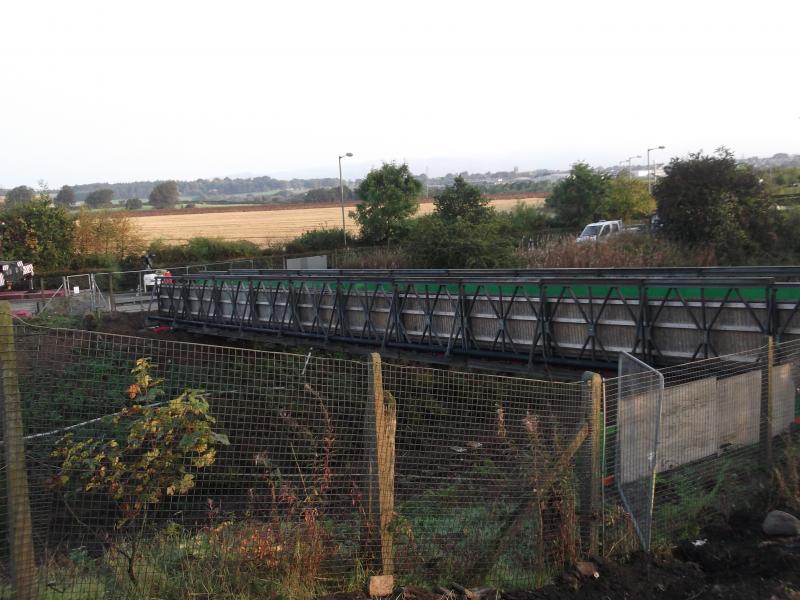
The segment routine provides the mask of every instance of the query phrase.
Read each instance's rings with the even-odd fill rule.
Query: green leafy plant
[[[113,529],[118,532],[130,526],[140,517],[144,519],[148,508],[158,504],[167,496],[184,495],[195,486],[195,472],[214,464],[217,444],[228,445],[228,437],[212,430],[215,420],[209,413],[209,405],[203,391],[187,390],[167,403],[157,401],[164,395],[161,385],[163,381],[152,377],[150,359],[138,359],[133,370],[134,382],[126,390],[132,405],[107,418],[118,435],[106,439],[89,438],[78,441],[71,432],[58,441],[52,455],[60,460],[60,469],[54,479],[54,487],[64,490],[66,504],[86,494],[99,494],[113,503],[119,512]],[[135,582],[134,565],[137,544],[135,537],[127,554],[130,578]]]

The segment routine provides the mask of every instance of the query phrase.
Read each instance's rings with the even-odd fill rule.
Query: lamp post
[[[632,177],[632,173],[631,162],[634,159],[638,159],[642,158],[640,154],[635,156],[627,157],[628,171],[629,178]]]
[[[648,189],[648,193],[652,194],[652,185],[650,167],[650,152],[654,150],[661,150],[665,149],[665,145],[661,145],[651,148],[647,148],[647,169]],[[653,180],[655,174],[653,172]]]
[[[340,191],[341,206],[342,220],[343,236],[344,246],[346,249],[347,245],[346,224],[345,219],[344,196],[343,188],[342,169],[342,158],[347,157],[352,157],[353,155],[350,151],[344,155],[338,155],[339,167]]]

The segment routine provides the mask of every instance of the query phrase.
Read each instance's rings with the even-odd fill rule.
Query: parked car
[[[619,234],[624,228],[624,223],[620,220],[607,221],[603,220],[586,225],[582,232],[576,240],[577,242],[598,241],[606,238],[610,236]]]

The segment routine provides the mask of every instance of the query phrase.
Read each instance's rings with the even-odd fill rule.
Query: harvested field
[[[245,239],[261,245],[292,239],[308,230],[341,227],[341,208],[337,205],[326,204],[303,207],[265,207],[259,211],[249,208],[237,210],[226,209],[172,211],[168,214],[152,212],[146,215],[131,217],[141,229],[147,241],[158,239],[171,243],[180,243],[197,236],[217,237],[225,239]],[[499,198],[491,200],[491,205],[500,210],[509,210],[518,202],[533,205],[542,205],[545,199],[541,197]],[[433,203],[429,200],[421,202],[418,214],[426,214],[433,211]],[[347,220],[348,231],[357,232],[355,223],[348,215]],[[354,204],[344,206],[347,214],[354,209]]]

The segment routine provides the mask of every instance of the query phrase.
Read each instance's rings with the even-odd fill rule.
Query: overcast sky
[[[307,2],[138,0],[134,2],[3,0],[0,10],[0,186],[77,183],[209,177],[239,174],[337,176],[337,155],[350,151],[356,156],[345,163],[345,177],[356,177],[384,161],[408,161],[414,172],[481,171],[505,168],[563,168],[579,159],[608,166],[662,143],[669,148],[659,158],[726,145],[740,156],[800,153],[800,1],[574,1],[546,2],[342,1]]]

